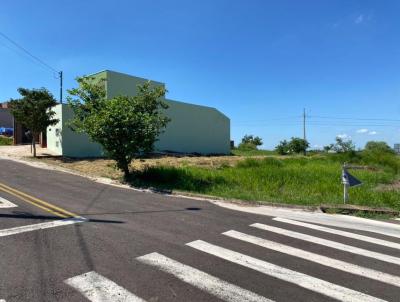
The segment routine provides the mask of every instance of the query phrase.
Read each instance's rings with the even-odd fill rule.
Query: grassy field
[[[134,185],[147,187],[152,186],[160,189],[179,190],[251,201],[264,201],[304,205],[337,204],[342,204],[341,163],[333,158],[322,156],[321,157],[276,159],[276,158],[255,159],[249,158],[239,162],[233,167],[224,165],[214,169],[208,169],[192,166],[173,167],[169,166],[150,167],[143,171],[136,172],[132,180]],[[389,167],[372,166],[362,170],[357,170],[352,173],[362,181],[364,185],[350,189],[350,203],[359,205],[390,208],[400,210],[400,190],[397,182],[398,176],[395,170]]]
[[[163,190],[174,190],[252,201],[259,201],[306,205],[333,204],[341,204],[343,188],[341,181],[341,166],[343,162],[355,163],[365,168],[359,170],[355,170],[351,173],[363,181],[363,186],[350,188],[350,204],[379,207],[385,207],[400,210],[400,161],[398,156],[393,155],[349,154],[317,154],[305,157],[301,156],[254,156],[248,154],[239,156],[192,157],[188,156],[176,157],[166,156],[135,160],[132,166],[133,172],[131,182],[133,186],[152,188]],[[121,179],[121,173],[116,169],[113,161],[105,159],[87,160],[75,160],[48,158],[42,160],[92,175]]]
[[[241,156],[261,156],[276,155],[276,153],[275,151],[265,150],[243,150],[235,148],[231,150],[232,155]]]
[[[13,141],[13,139],[5,136],[0,135],[0,146],[8,145],[12,145]]]

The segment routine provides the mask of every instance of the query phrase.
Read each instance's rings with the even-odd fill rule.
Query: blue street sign
[[[362,182],[349,173],[346,169],[343,169],[342,174],[342,183],[345,185],[349,185],[347,186],[352,187],[357,186],[362,184]]]

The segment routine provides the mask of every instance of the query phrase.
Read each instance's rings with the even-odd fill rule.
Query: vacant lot
[[[342,204],[341,164],[345,161],[352,161],[365,168],[351,172],[363,182],[362,186],[350,189],[350,204],[390,208],[400,210],[400,184],[398,174],[400,164],[398,157],[394,156],[388,158],[370,158],[357,156],[349,158],[343,155],[331,154],[305,157],[301,156],[284,157],[274,156],[231,156],[209,157],[173,157],[169,156],[135,160],[132,166],[133,172],[131,182],[134,186],[167,190],[175,190],[252,201],[288,203],[304,205],[335,204]],[[113,161],[104,159],[90,160],[73,160],[49,157],[41,160],[92,175],[120,179],[122,175],[116,168]]]

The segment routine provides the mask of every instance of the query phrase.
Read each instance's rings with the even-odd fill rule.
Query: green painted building
[[[170,106],[165,111],[165,115],[171,119],[166,128],[164,133],[159,136],[158,140],[155,144],[155,151],[162,152],[190,153],[211,154],[229,154],[230,150],[230,119],[216,109],[211,107],[197,105],[166,99],[165,102]],[[100,157],[104,155],[102,148],[99,144],[91,141],[87,135],[74,132],[68,127],[68,121],[72,118],[73,114],[70,108],[64,104],[59,104],[53,108],[60,123],[47,128],[47,148],[56,154],[71,157]],[[92,77],[105,79],[106,90],[107,98],[112,98],[118,95],[125,95],[134,96],[137,92],[137,85],[144,83],[149,80],[113,71],[106,70],[90,75]],[[159,85],[164,86],[164,84],[156,81],[150,81],[154,85]]]

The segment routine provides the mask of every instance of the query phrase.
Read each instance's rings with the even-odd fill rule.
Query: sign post
[[[356,169],[360,167],[355,167],[347,166],[345,162],[342,167],[342,183],[344,186],[344,194],[343,192],[344,203],[345,205],[348,201],[349,197],[349,193],[348,191],[350,187],[358,186],[362,184],[362,182],[349,173],[348,170],[350,168],[354,168]]]

